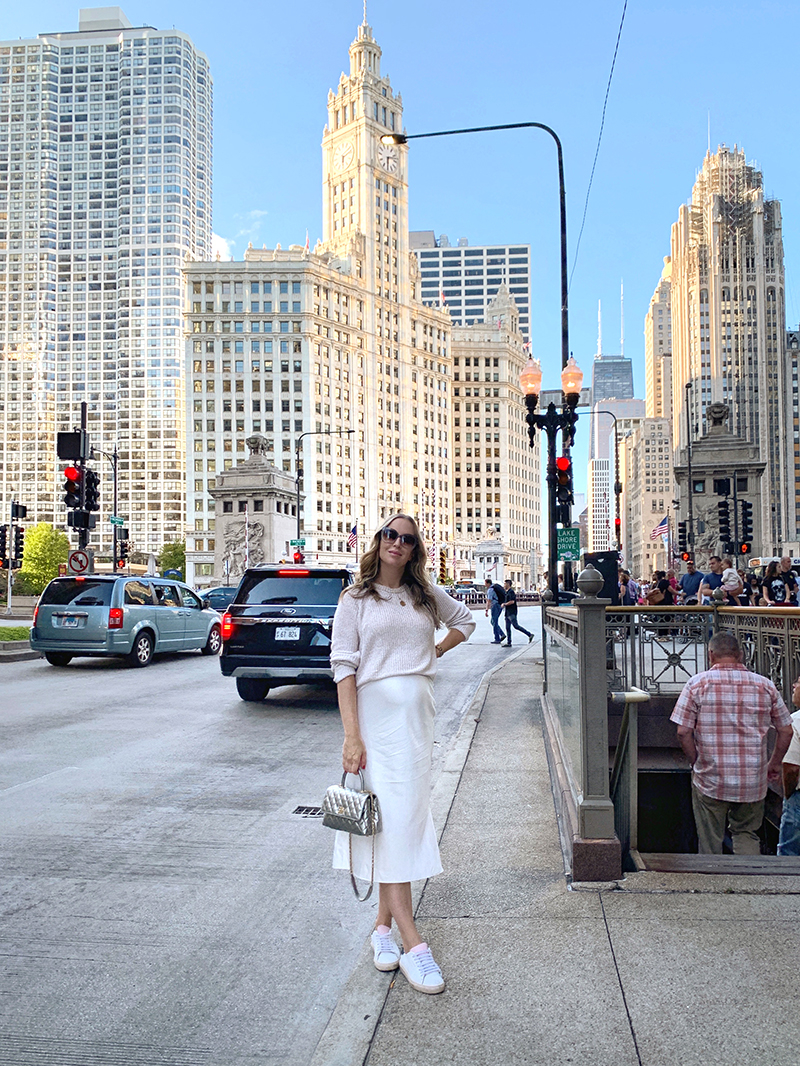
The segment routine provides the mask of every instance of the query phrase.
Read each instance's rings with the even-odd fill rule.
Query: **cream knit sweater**
[[[415,608],[406,585],[396,589],[378,585],[376,589],[381,599],[368,595],[359,598],[346,590],[334,615],[331,658],[335,683],[355,673],[357,687],[385,678],[407,675],[435,676],[436,670],[434,625],[429,613],[423,607]],[[439,587],[433,586],[433,593],[437,602],[443,625],[448,629],[456,628],[468,638],[476,628],[471,611]]]

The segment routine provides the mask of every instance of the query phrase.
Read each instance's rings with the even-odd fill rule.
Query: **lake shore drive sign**
[[[93,572],[93,554],[90,550],[80,549],[69,553],[67,563],[68,573],[78,576],[89,574]]]
[[[580,530],[577,528],[561,528],[557,530],[557,552],[559,561],[572,562],[578,562],[580,558]]]

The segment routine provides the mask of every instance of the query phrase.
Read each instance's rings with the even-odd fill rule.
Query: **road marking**
[[[72,771],[77,771],[79,767],[69,766],[52,772],[35,779],[25,782],[0,790],[0,794],[6,794],[32,786],[62,773]]]

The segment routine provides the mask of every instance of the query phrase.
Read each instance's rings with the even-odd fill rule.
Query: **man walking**
[[[714,590],[722,586],[722,574],[723,570],[722,561],[719,556],[711,555],[709,559],[710,572],[704,575],[702,581],[699,592],[701,604],[706,604],[710,602],[711,595]]]
[[[769,679],[749,671],[743,665],[741,647],[733,634],[723,632],[715,635],[708,644],[709,669],[694,676],[685,685],[670,718],[678,725],[678,739],[692,767],[692,802],[698,837],[698,851],[702,854],[722,854],[722,844],[727,825],[730,831],[734,854],[760,854],[758,831],[762,823],[768,779],[778,780],[781,775],[781,764],[792,737],[791,717],[775,686]],[[777,737],[772,756],[768,761],[766,755],[767,735],[771,726],[776,729]]]
[[[491,622],[494,634],[493,644],[501,644],[504,638],[504,634],[499,625],[499,620],[502,609],[502,604],[499,597],[497,589],[492,583],[490,578],[485,578],[486,594],[486,605],[485,614],[488,616],[491,610]]]
[[[512,647],[511,631],[512,627],[516,629],[527,636],[529,643],[533,641],[533,634],[528,631],[519,625],[517,619],[517,598],[510,579],[504,580],[505,598],[503,608],[505,612],[506,634],[506,639],[505,643],[507,647]]]

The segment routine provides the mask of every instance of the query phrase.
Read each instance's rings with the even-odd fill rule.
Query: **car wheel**
[[[202,654],[207,655],[218,655],[221,647],[221,631],[219,625],[213,625],[209,634],[208,639],[205,645],[201,650]]]
[[[241,699],[250,702],[260,702],[264,700],[270,688],[270,683],[261,679],[241,678],[236,678],[237,691]]]
[[[69,653],[49,652],[44,654],[47,661],[50,665],[60,667],[66,667],[71,661],[72,657]]]
[[[134,667],[145,667],[151,662],[153,653],[153,636],[147,631],[142,631],[136,637],[134,641],[133,647],[127,658],[129,664]]]

